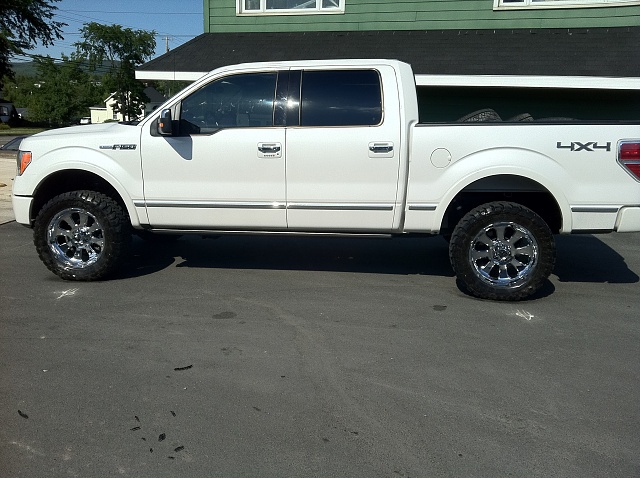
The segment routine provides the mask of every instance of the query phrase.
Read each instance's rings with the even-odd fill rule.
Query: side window
[[[304,71],[302,75],[300,122],[301,126],[367,126],[378,125],[382,120],[382,98],[380,77],[378,72],[374,70],[337,70],[333,71]]]
[[[240,74],[222,78],[207,84],[183,100],[181,104],[180,123],[180,130],[182,134],[207,134],[223,128],[248,127],[264,127],[273,126],[273,112],[277,73]]]

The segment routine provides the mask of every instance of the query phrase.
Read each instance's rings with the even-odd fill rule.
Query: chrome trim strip
[[[286,209],[301,210],[320,210],[333,211],[337,210],[344,211],[392,211],[395,207],[391,204],[373,204],[351,203],[340,204],[322,203],[289,203]]]
[[[435,211],[437,208],[437,204],[411,204],[408,206],[408,210],[423,211]]]
[[[328,203],[291,203],[287,205],[280,202],[228,202],[206,201],[150,201],[148,202],[138,201],[133,203],[139,207],[143,207],[156,208],[160,207],[175,208],[192,208],[196,209],[201,208],[224,209],[281,209],[304,210],[345,211],[393,211],[395,205],[391,204],[381,204],[371,203],[367,204],[353,203],[336,204]]]
[[[621,207],[601,206],[572,206],[570,211],[577,213],[618,213]]]
[[[223,202],[201,201],[150,201],[145,203],[146,206],[152,208],[162,207],[175,208],[213,209],[285,209],[286,207],[285,203],[273,202]]]

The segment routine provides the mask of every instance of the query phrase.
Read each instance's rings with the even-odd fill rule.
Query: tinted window
[[[181,108],[180,126],[182,134],[203,133],[209,133],[221,128],[238,127],[262,127],[273,126],[273,108],[277,76],[277,73],[261,73],[259,74],[244,74],[231,76],[219,79],[210,83],[198,90],[182,101]]]
[[[377,125],[382,121],[382,101],[379,74],[373,70],[343,70],[339,71],[303,71],[301,91],[301,126],[338,126]]]

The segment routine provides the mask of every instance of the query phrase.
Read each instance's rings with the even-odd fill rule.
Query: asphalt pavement
[[[134,256],[121,276],[105,282],[84,283],[60,281],[39,262],[29,230],[14,222],[0,226],[0,460],[3,477],[249,477],[390,477],[640,477],[640,324],[638,286],[640,267],[640,234],[560,237],[558,265],[541,296],[518,304],[474,300],[458,290],[448,262],[446,243],[440,238],[376,239],[225,237],[216,240],[186,237],[164,245],[134,240]]]
[[[640,477],[640,318],[639,310],[640,233],[558,237],[558,264],[542,293],[532,300],[512,304],[477,300],[458,291],[448,260],[447,245],[441,238],[376,239],[228,237],[213,240],[187,236],[171,243],[153,244],[135,238],[133,258],[121,275],[109,281],[89,283],[64,282],[48,271],[37,257],[30,230],[14,222],[9,200],[16,159],[0,155],[0,445],[1,476],[6,477],[259,477],[363,477]]]

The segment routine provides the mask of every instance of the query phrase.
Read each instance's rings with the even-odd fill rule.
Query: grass
[[[28,127],[14,127],[12,128],[0,128],[0,136],[13,136],[30,135],[38,133],[46,130],[48,128]]]

